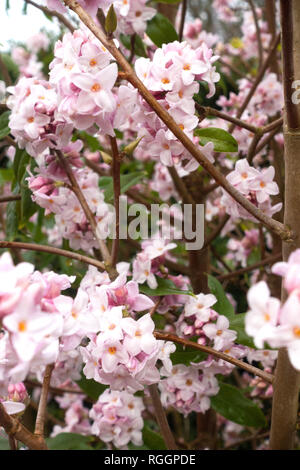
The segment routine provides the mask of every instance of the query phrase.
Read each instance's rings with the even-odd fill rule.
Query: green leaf
[[[233,136],[223,129],[211,127],[211,128],[196,129],[193,134],[199,137],[199,142],[203,147],[206,143],[211,142],[214,144],[214,150],[217,152],[238,152],[238,146],[237,142]]]
[[[84,436],[79,434],[73,433],[61,433],[54,437],[46,439],[47,447],[48,445],[49,450],[92,450],[92,446],[88,445],[92,438],[91,436]]]
[[[13,181],[12,180],[14,175],[13,170],[12,168],[4,168],[0,169],[0,186],[3,186],[5,183]]]
[[[137,184],[140,180],[146,176],[146,172],[134,172],[129,174],[121,175],[120,180],[121,190],[121,194],[125,193],[131,187]],[[105,177],[100,177],[99,184],[100,188],[104,189],[105,200],[108,202],[113,200],[113,181],[112,177],[108,177],[104,176]]]
[[[2,139],[8,135],[10,131],[9,124],[8,126],[9,121],[10,111],[6,111],[0,115],[0,139]]]
[[[137,56],[144,57],[148,58],[145,46],[140,36],[136,35],[135,38],[134,47],[134,51]],[[132,36],[121,33],[120,36],[120,40],[125,47],[129,50],[131,50],[131,37]]]
[[[19,220],[20,205],[20,201],[12,201],[7,204],[6,215],[6,237],[9,241],[13,241],[17,235]]]
[[[146,34],[147,34],[156,46],[160,47],[165,44],[178,40],[178,36],[176,31],[171,23],[165,16],[158,12],[147,24]]]
[[[114,8],[113,4],[111,4],[106,17],[105,20],[105,29],[108,34],[111,34],[116,30],[117,26],[117,17]]]
[[[176,286],[171,280],[163,278],[157,276],[156,278],[157,282],[158,285],[156,289],[152,289],[146,284],[141,285],[139,286],[140,292],[146,295],[150,296],[154,296],[177,295],[183,294],[188,295],[193,295],[192,291],[181,290],[178,288]]]
[[[151,450],[166,450],[166,446],[163,439],[161,435],[156,432],[152,430],[147,426],[145,425],[142,432],[144,444]]]
[[[245,314],[235,314],[234,309],[232,305],[228,299],[222,286],[218,280],[211,275],[208,275],[208,284],[210,291],[214,294],[218,301],[213,307],[214,310],[228,318],[230,325],[230,329],[237,332],[237,336],[236,343],[244,345],[249,347],[256,348],[251,338],[246,334],[244,325],[245,321]]]
[[[10,448],[8,438],[5,439],[5,438],[0,437],[0,451],[5,450],[10,450]]]
[[[245,331],[245,315],[247,314],[243,313],[245,314],[236,314],[234,318],[230,319],[230,329],[231,329],[237,332],[237,336],[236,343],[244,345],[252,348],[257,349],[251,337],[249,337]]]
[[[87,379],[82,373],[82,377],[77,383],[81,389],[85,394],[91,398],[96,401],[98,398],[105,390],[108,386],[106,385],[101,384],[92,379]]]
[[[242,392],[237,388],[225,383],[219,382],[220,389],[218,394],[211,398],[211,406],[215,411],[227,419],[243,426],[247,426],[257,428],[261,428],[266,426],[266,419],[261,409],[252,401],[244,396]]]
[[[226,316],[229,320],[235,317],[234,309],[232,305],[228,299],[222,286],[220,282],[216,278],[211,275],[208,275],[208,286],[212,294],[214,294],[217,299],[217,303],[213,305],[213,309],[222,315]]]
[[[204,361],[207,356],[207,354],[201,351],[193,349],[194,348],[189,347],[185,347],[181,345],[176,345],[176,351],[170,355],[170,359],[172,360],[172,365],[179,364],[183,364],[187,366],[190,366],[191,362],[198,363]]]

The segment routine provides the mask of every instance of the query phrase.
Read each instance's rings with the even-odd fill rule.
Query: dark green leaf
[[[8,126],[9,121],[10,111],[6,111],[0,115],[0,139],[2,139],[8,135],[10,131],[9,124]]]
[[[178,36],[176,31],[171,23],[165,16],[160,13],[158,13],[148,22],[146,32],[147,34],[156,46],[160,47],[165,44],[178,40]]]
[[[233,136],[223,129],[211,127],[209,128],[197,129],[193,132],[199,138],[199,142],[203,147],[206,143],[211,142],[214,144],[214,150],[217,152],[238,152],[238,146],[237,142]]]
[[[136,35],[135,38],[134,49],[135,55],[142,57],[148,57],[146,51],[145,46],[140,36]],[[120,39],[123,45],[129,50],[131,50],[131,37],[132,36],[121,33],[120,35]]]
[[[20,206],[20,201],[12,201],[7,204],[6,217],[6,237],[9,241],[13,241],[15,239],[18,229],[19,220]]]
[[[125,175],[121,175],[120,179],[121,187],[121,194],[125,193],[131,187],[137,184],[141,179],[145,177],[146,173],[144,172],[135,172]],[[113,200],[113,181],[112,177],[108,177],[100,177],[99,184],[100,188],[104,189],[105,200],[108,202]]]
[[[113,4],[111,4],[105,19],[105,28],[106,32],[110,34],[114,32],[116,30],[117,26],[117,17],[114,8]]]
[[[234,309],[232,305],[228,299],[222,286],[218,280],[211,275],[208,275],[208,284],[210,291],[214,294],[218,301],[214,306],[213,304],[213,309],[218,312],[218,313],[227,317],[229,321],[230,325],[230,329],[237,332],[237,336],[236,343],[244,345],[249,347],[256,348],[251,338],[246,334],[244,324],[245,318],[245,314],[235,314]]]
[[[156,289],[152,289],[146,284],[140,285],[140,292],[149,296],[160,296],[180,294],[193,295],[192,291],[187,291],[178,289],[176,286],[171,280],[162,278],[160,277],[156,277],[156,278],[158,285]]]
[[[197,363],[201,362],[206,359],[207,354],[201,351],[188,347],[184,347],[181,345],[176,345],[176,351],[170,355],[171,360],[173,365],[178,364],[183,364],[187,366],[189,366],[192,362]]]
[[[91,436],[84,436],[79,434],[71,433],[61,433],[54,437],[46,439],[47,447],[48,445],[49,450],[92,450],[92,446],[89,446],[89,442],[91,442],[92,438]]]
[[[222,286],[220,282],[216,278],[211,275],[208,275],[208,286],[212,294],[214,294],[217,299],[217,303],[213,305],[213,309],[222,315],[226,316],[229,320],[235,317],[234,309],[232,305],[228,299]]]
[[[12,168],[3,168],[1,169],[0,170],[0,186],[3,186],[5,183],[10,182],[12,181],[14,174]]]
[[[152,450],[166,450],[166,446],[163,439],[161,435],[156,432],[152,430],[147,426],[145,425],[143,429],[143,439],[145,446]]]
[[[108,386],[99,383],[92,379],[87,379],[82,373],[82,377],[77,383],[81,389],[85,394],[91,398],[96,401],[100,395],[104,392],[107,387]]]
[[[236,343],[240,344],[256,349],[256,347],[253,342],[252,338],[247,335],[245,331],[245,315],[247,314],[243,313],[245,314],[237,314],[233,317],[235,318],[230,319],[230,329],[231,329],[237,332],[237,336]]]
[[[218,413],[227,419],[243,426],[255,427],[256,428],[263,428],[266,424],[266,420],[262,411],[254,402],[244,396],[240,390],[228,384],[220,382],[219,384],[220,388],[219,393],[215,396],[211,398],[211,404],[213,409]]]

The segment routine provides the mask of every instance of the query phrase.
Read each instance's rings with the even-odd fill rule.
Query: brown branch
[[[0,401],[0,426],[3,427],[7,435],[16,439],[21,442],[31,450],[47,450],[47,447],[43,438],[39,436],[33,434],[22,425],[17,418],[15,418],[7,413],[2,403]]]
[[[179,30],[178,34],[179,42],[181,42],[183,38],[183,35],[185,20],[187,8],[187,0],[183,0],[181,4],[181,14],[180,21]]]
[[[240,368],[245,370],[250,373],[260,377],[267,382],[272,384],[274,379],[273,375],[244,362],[233,357],[220,351],[218,351],[210,347],[201,345],[197,343],[181,338],[173,334],[163,333],[155,331],[154,336],[158,339],[175,342],[176,343],[181,344],[186,347],[190,347],[201,351],[230,363]]]
[[[225,113],[214,108],[208,107],[203,106],[197,103],[195,103],[196,108],[198,112],[202,115],[209,116],[214,116],[232,123],[239,127],[244,128],[251,132],[255,134],[256,133],[258,129],[256,126],[249,124],[246,122],[242,120]]]
[[[19,194],[15,194],[17,195],[9,195],[0,197],[0,203],[4,203],[12,201],[16,201],[21,199],[21,195]]]
[[[278,234],[283,240],[290,241],[295,236],[290,229],[279,222],[265,215],[247,199],[235,188],[230,183],[205,156],[202,152],[182,130],[167,111],[163,108],[138,78],[131,67],[122,54],[116,47],[113,41],[106,37],[99,28],[76,0],[64,0],[64,3],[77,14],[82,21],[93,33],[109,51],[118,63],[127,74],[127,79],[134,87],[138,89],[140,94],[161,119],[179,140],[198,162],[215,180],[221,186],[246,210],[270,230]],[[280,37],[278,37],[272,48],[268,57],[257,78],[258,84],[269,64],[270,58],[276,49]]]
[[[283,85],[284,93],[285,111],[287,124],[290,129],[297,129],[299,126],[299,119],[297,107],[292,101],[292,88],[295,77],[293,52],[294,48],[294,44],[292,4],[292,0],[287,0],[285,1],[280,1],[281,29],[282,27],[282,54],[283,76]]]
[[[76,29],[68,19],[62,14],[55,11],[53,11],[44,6],[38,4],[31,0],[24,0],[26,3],[31,5],[40,10],[47,16],[51,16],[56,17],[59,21],[61,23],[68,29],[69,29],[72,34]]]
[[[59,160],[67,175],[71,184],[72,190],[76,196],[82,208],[89,223],[90,223],[91,229],[98,243],[105,265],[109,269],[111,265],[111,257],[109,253],[105,243],[98,234],[98,229],[96,221],[94,216],[85,198],[79,185],[68,161],[60,150],[55,150]]]
[[[256,134],[255,134],[252,140],[248,150],[247,159],[248,163],[251,164],[255,155],[256,155],[256,150],[259,140],[260,142],[261,136],[262,135]]]
[[[62,395],[68,393],[68,394],[72,394],[85,395],[85,394],[86,393],[81,390],[77,390],[69,388],[62,388],[49,386],[49,392],[50,392],[56,395]],[[35,381],[26,379],[25,383],[26,387],[33,387],[42,388],[43,384],[36,382]]]
[[[0,241],[0,249],[9,248],[14,248],[27,250],[32,251],[36,251],[43,252],[66,257],[72,259],[97,267],[100,271],[105,271],[105,266],[102,262],[92,258],[73,252],[49,246],[36,244],[32,243],[18,242],[4,241]]]
[[[261,37],[261,30],[260,30],[258,18],[255,6],[253,2],[253,0],[248,0],[248,2],[252,11],[254,21],[256,29],[256,35],[258,46],[259,67],[260,68],[261,68],[263,60],[263,49]]]
[[[281,128],[277,127],[274,129],[262,139],[258,146],[256,147],[255,154],[256,155],[266,146],[268,145],[279,131],[280,129]]]
[[[168,170],[171,177],[173,181],[175,187],[181,196],[184,204],[190,204],[194,205],[195,203],[183,180],[180,177],[175,167],[168,167]]]
[[[112,161],[112,171],[114,194],[114,202],[116,218],[115,219],[115,237],[113,241],[111,257],[111,264],[114,268],[118,260],[119,246],[120,242],[119,235],[120,223],[120,219],[119,204],[121,191],[120,174],[120,167],[121,157],[118,148],[117,141],[115,137],[110,137],[110,141],[112,153],[113,160]]]
[[[162,435],[165,443],[168,450],[177,450],[177,447],[175,443],[175,440],[169,426],[165,412],[165,411],[161,403],[160,396],[156,384],[154,384],[149,386],[149,390],[151,397],[157,422],[159,426]]]
[[[44,430],[45,416],[47,404],[49,388],[52,372],[54,368],[54,364],[50,364],[46,366],[44,375],[42,388],[39,402],[36,420],[34,434],[38,436],[44,436]]]
[[[265,266],[269,264],[273,264],[277,261],[279,261],[282,259],[282,255],[283,254],[279,253],[266,258],[256,263],[241,269],[225,274],[218,276],[217,279],[221,281],[233,278],[242,275],[246,273],[257,269],[263,266]]]

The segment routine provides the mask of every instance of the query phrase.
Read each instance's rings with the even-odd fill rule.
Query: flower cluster
[[[118,77],[118,68],[115,62],[111,62],[112,56],[99,41],[86,30],[81,29],[74,32],[65,34],[62,40],[56,43],[54,53],[55,58],[50,65],[50,83],[57,88],[58,116],[66,120],[80,130],[87,130],[91,133],[96,133],[99,129],[106,134],[114,135],[114,128],[118,128],[125,122],[135,106],[136,98],[136,90],[124,85],[119,86],[115,94],[112,90]]]
[[[213,51],[203,42],[195,51],[187,42],[175,42],[164,45],[155,51],[152,59],[138,58],[135,63],[135,70],[138,76],[151,93],[157,98],[159,102],[169,113],[184,132],[193,140],[193,132],[199,121],[195,114],[195,105],[193,97],[199,90],[198,80],[206,81],[209,87],[209,97],[215,93],[215,84],[220,78],[213,65],[218,57],[213,55]],[[147,155],[159,159],[165,166],[172,166],[178,164],[184,164],[185,171],[193,171],[198,167],[198,163],[194,161],[189,153],[149,107],[142,98],[139,98],[139,106],[137,110],[132,116],[133,126],[137,131],[139,137],[143,137],[136,152],[136,157],[144,159]],[[209,143],[202,149],[206,156],[213,162],[212,150],[214,145]]]
[[[134,395],[125,391],[121,392],[107,389],[99,398],[90,411],[89,415],[93,422],[91,430],[93,434],[97,436],[104,442],[111,443],[118,448],[124,448],[130,442],[138,446],[142,445],[142,431],[144,423],[142,416],[142,412],[145,408],[142,398],[134,396]]]
[[[299,310],[300,302],[299,298],[300,286],[299,278],[300,266],[300,250],[297,250],[290,255],[288,262],[280,262],[275,264],[272,269],[273,273],[277,274],[283,277],[283,285],[288,295],[287,300],[281,305],[279,300],[270,295],[270,291],[267,285],[264,281],[259,282],[250,288],[248,294],[248,302],[250,309],[247,313],[246,318],[246,332],[254,338],[255,345],[259,348],[263,348],[266,341],[273,348],[286,347],[292,364],[296,369],[300,370],[300,333]]]
[[[186,416],[193,411],[200,413],[203,413],[210,408],[210,401],[209,397],[217,394],[219,390],[218,382],[214,375],[207,372],[203,372],[196,366],[186,366],[182,364],[174,365],[170,372],[162,368],[161,373],[164,378],[160,381],[159,386],[161,393],[161,400],[164,407],[171,406],[175,408]]]
[[[156,10],[146,5],[147,0],[116,0],[113,4],[117,19],[117,28],[116,33],[132,34],[136,33],[141,35],[145,32],[147,23],[156,13]],[[99,8],[101,8],[106,16],[110,6],[112,4],[111,0],[79,0],[79,4],[96,20],[96,14]],[[67,10],[60,0],[47,0],[48,9],[55,10],[61,13],[65,13]]]
[[[227,180],[253,204],[270,217],[281,209],[282,205],[280,202],[272,207],[270,196],[278,194],[279,190],[277,184],[273,181],[275,173],[274,167],[271,166],[265,169],[259,170],[249,165],[246,159],[238,160],[233,171],[227,175]],[[241,218],[256,221],[256,219],[252,216],[235,201],[228,193],[223,190],[223,195],[220,203],[225,207],[227,213],[235,219]]]
[[[7,88],[12,95],[8,98],[7,103],[8,107],[12,110],[10,117],[9,124],[12,134],[15,138],[20,148],[25,148],[30,155],[36,157],[48,147],[53,148],[53,147],[62,148],[67,145],[71,137],[73,126],[65,122],[64,119],[58,120],[56,115],[57,103],[57,95],[55,90],[47,81],[34,78],[28,78],[24,77],[19,80],[16,86]]]
[[[93,234],[88,220],[77,198],[71,189],[67,186],[67,177],[59,163],[55,157],[51,155],[46,155],[39,169],[39,173],[35,176],[28,177],[28,184],[33,194],[32,199],[40,206],[46,209],[46,214],[52,213],[55,214],[55,225],[57,232],[57,239],[60,245],[63,238],[68,239],[70,243],[70,247],[76,250],[81,249],[89,252],[94,248],[98,248],[98,244]],[[98,175],[87,168],[80,168],[82,163],[79,157],[79,151],[82,145],[81,141],[78,140],[64,148],[65,156],[72,165],[74,174],[84,197],[88,204],[95,219],[97,226],[98,235],[104,239],[108,237],[114,218],[114,213],[110,209],[109,205],[105,203],[103,191],[98,187]]]
[[[0,259],[1,290],[0,295],[0,315],[4,329],[0,339],[0,380],[10,379],[14,382],[24,380],[29,370],[47,365],[56,361],[59,353],[59,339],[64,333],[64,322],[62,317],[55,305],[55,300],[60,297],[61,290],[67,289],[76,278],[49,272],[43,274],[34,270],[34,266],[28,263],[20,263],[15,267],[9,254],[5,252]]]

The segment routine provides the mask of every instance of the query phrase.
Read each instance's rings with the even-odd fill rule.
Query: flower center
[[[191,386],[193,382],[192,381],[191,379],[187,379],[186,381],[186,385],[189,386]]]
[[[264,316],[264,320],[267,322],[271,321],[270,320],[270,316],[267,312]]]
[[[183,68],[183,70],[187,70],[185,71],[190,70],[190,64],[185,64]]]
[[[93,66],[97,65],[97,61],[95,59],[91,59],[89,63],[91,67],[95,67]]]
[[[140,17],[142,14],[142,12],[140,11],[136,11],[135,15],[136,17]]]
[[[114,324],[110,324],[108,329],[111,330],[115,329],[116,325]]]
[[[117,349],[115,348],[117,347],[109,347],[108,350],[109,354],[114,355],[115,354]]]
[[[33,123],[34,121],[34,117],[29,117],[27,120],[28,123]]]
[[[99,83],[95,83],[91,88],[91,91],[94,92],[98,92],[101,88],[100,84]]]
[[[217,330],[217,333],[216,333],[219,337],[223,332],[223,330]]]
[[[25,321],[20,321],[18,324],[18,330],[19,332],[23,332],[27,330],[27,326]]]
[[[293,332],[296,337],[300,338],[300,327],[297,326],[293,328]]]
[[[164,84],[169,84],[170,82],[171,81],[167,78],[166,77],[162,78],[161,82]]]

